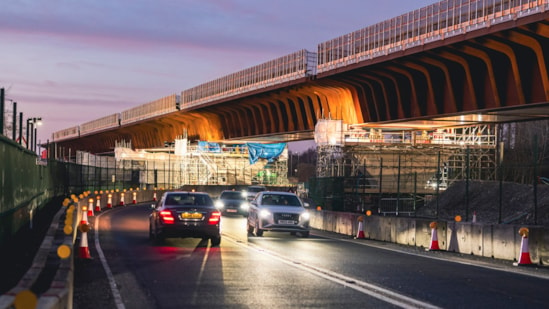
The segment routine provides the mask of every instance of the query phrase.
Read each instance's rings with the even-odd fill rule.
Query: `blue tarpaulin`
[[[220,153],[221,151],[221,149],[218,143],[209,142],[203,141],[199,141],[198,144],[198,149],[203,152],[211,152]]]
[[[284,150],[286,146],[286,143],[266,144],[251,143],[247,143],[248,150],[249,154],[249,161],[251,166],[260,159],[258,158],[263,158],[268,160],[268,162],[273,162]]]

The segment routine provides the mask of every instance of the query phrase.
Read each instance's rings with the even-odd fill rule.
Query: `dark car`
[[[225,190],[221,192],[219,197],[215,203],[216,208],[224,214],[239,214],[245,216],[248,214],[248,210],[249,206],[248,202],[246,198],[241,191]]]
[[[257,193],[264,191],[268,190],[267,189],[265,186],[259,185],[254,185],[247,187],[247,189],[246,190],[242,192],[243,196],[247,198],[248,202],[249,201],[253,200]]]
[[[149,234],[151,239],[161,241],[166,238],[175,237],[187,237],[209,239],[212,246],[219,246],[221,239],[220,228],[221,212],[215,208],[214,203],[210,196],[206,193],[177,191],[178,192],[166,192],[157,203],[152,205],[153,210],[150,216]]]
[[[250,205],[249,213],[247,223],[249,234],[254,233],[258,237],[262,236],[264,231],[283,232],[289,232],[293,235],[299,234],[303,237],[308,237],[310,232],[309,222],[310,216],[305,204],[300,200],[296,194],[287,192],[263,191],[258,193]]]

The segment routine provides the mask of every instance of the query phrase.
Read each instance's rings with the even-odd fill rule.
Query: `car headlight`
[[[264,209],[259,212],[259,216],[262,218],[267,218],[271,216],[271,213],[267,210]]]
[[[247,191],[242,191],[242,197],[246,198],[247,196]]]
[[[245,202],[241,204],[240,207],[242,210],[247,211],[249,210],[249,203]]]
[[[215,203],[215,207],[218,209],[223,209],[224,207],[224,203],[221,201],[216,201]]]
[[[301,220],[308,221],[310,218],[310,216],[309,212],[305,212],[301,214]]]

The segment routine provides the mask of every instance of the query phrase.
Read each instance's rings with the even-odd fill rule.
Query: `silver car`
[[[257,194],[250,204],[249,212],[247,221],[248,229],[248,233],[254,233],[258,237],[262,236],[264,231],[289,232],[294,235],[299,233],[302,237],[309,237],[309,222],[310,214],[303,203],[296,194],[290,192],[264,191]]]

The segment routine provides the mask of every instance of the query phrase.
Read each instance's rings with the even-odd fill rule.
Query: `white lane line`
[[[333,240],[351,243],[353,244],[385,250],[418,257],[441,261],[449,263],[453,263],[476,267],[492,270],[523,275],[533,277],[544,279],[549,279],[549,275],[544,273],[539,273],[525,272],[525,271],[512,266],[512,264],[506,265],[493,265],[488,262],[479,260],[473,261],[458,257],[459,256],[450,256],[439,257],[431,255],[411,252],[405,250],[401,250],[373,243],[366,243],[358,240],[332,237],[327,235],[320,235],[320,237]]]
[[[417,300],[373,284],[368,283],[355,278],[349,277],[329,270],[314,266],[298,261],[294,261],[278,254],[272,251],[267,250],[251,243],[243,243],[230,237],[225,237],[230,241],[242,247],[247,248],[276,259],[288,265],[308,272],[336,283],[343,285],[388,303],[404,308],[430,308],[434,309],[438,307],[428,303]]]
[[[109,283],[116,307],[116,308],[121,309],[125,309],[125,306],[122,300],[122,298],[118,289],[113,275],[100,245],[99,238],[98,230],[99,224],[99,218],[101,217],[102,213],[97,216],[95,221],[97,221],[94,227],[95,247],[98,253],[99,257],[104,269]]]
[[[198,292],[198,290],[202,282],[202,279],[206,265],[207,262],[209,257],[211,247],[207,247],[201,265],[199,274],[197,279],[195,283],[195,290],[194,290],[191,304],[196,305],[197,301],[197,297],[199,297]]]

